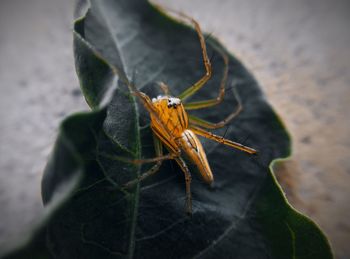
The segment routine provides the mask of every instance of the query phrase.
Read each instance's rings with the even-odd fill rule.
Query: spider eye
[[[172,107],[176,108],[180,103],[181,105],[181,100],[177,98],[171,97],[167,100],[168,102],[168,106],[169,108]]]

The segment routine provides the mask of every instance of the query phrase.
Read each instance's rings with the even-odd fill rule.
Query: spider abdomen
[[[213,175],[207,159],[206,154],[203,148],[201,143],[198,138],[192,130],[187,129],[183,132],[181,137],[179,140],[180,147],[183,152],[188,159],[197,166],[198,170],[199,170],[200,174],[205,182],[211,184],[213,181]]]

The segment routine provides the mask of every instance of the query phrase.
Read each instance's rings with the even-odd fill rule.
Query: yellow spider
[[[222,53],[225,65],[224,74],[221,81],[219,95],[217,98],[203,101],[186,103],[185,100],[196,93],[210,79],[212,72],[211,64],[207,54],[205,41],[199,25],[195,20],[181,13],[175,12],[179,15],[191,21],[198,35],[201,47],[204,64],[206,71],[205,75],[182,93],[176,97],[169,95],[169,90],[167,85],[163,83],[160,84],[164,94],[152,99],[144,93],[137,90],[135,86],[130,83],[124,78],[133,94],[139,98],[144,106],[150,114],[151,120],[150,126],[154,134],[155,146],[155,150],[157,157],[149,159],[132,160],[135,163],[146,163],[157,162],[152,168],[135,179],[125,184],[124,187],[128,188],[150,176],[157,172],[160,167],[163,160],[174,159],[183,171],[186,182],[186,211],[190,216],[192,213],[192,201],[190,188],[191,178],[191,174],[185,162],[184,158],[188,159],[196,165],[204,181],[209,184],[213,183],[214,178],[203,147],[196,134],[251,154],[255,154],[258,152],[254,149],[213,134],[204,129],[214,129],[222,127],[235,117],[242,109],[241,105],[225,119],[218,123],[210,123],[189,114],[186,111],[211,107],[218,104],[223,100],[225,93],[225,87],[228,71],[228,58],[226,54]],[[163,144],[170,153],[167,155],[163,155],[162,148]]]

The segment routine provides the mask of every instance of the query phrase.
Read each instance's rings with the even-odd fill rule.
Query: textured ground
[[[347,243],[350,239],[350,189],[348,185],[350,181],[350,123],[347,114],[350,109],[350,4],[345,0],[268,0],[262,1],[224,0],[206,1],[200,0],[184,1],[158,0],[158,2],[185,12],[197,19],[204,29],[218,37],[253,73],[264,89],[270,101],[284,120],[293,138],[294,155],[292,160],[284,165],[279,172],[279,177],[288,190],[290,200],[299,209],[312,217],[329,236],[338,258],[350,258],[350,248]],[[12,0],[1,0],[0,5],[0,160],[0,202],[1,210],[0,233],[0,250],[6,239],[10,240],[31,224],[42,210],[40,195],[40,179],[46,159],[52,147],[59,123],[64,116],[87,107],[80,93],[74,70],[72,51],[72,3],[68,0]]]

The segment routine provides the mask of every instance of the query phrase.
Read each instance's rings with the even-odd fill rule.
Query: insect
[[[217,105],[223,100],[225,93],[225,88],[228,72],[228,56],[221,52],[225,65],[224,73],[221,82],[218,98],[195,102],[185,102],[189,97],[194,95],[197,91],[203,87],[210,78],[212,74],[212,69],[210,61],[207,54],[205,40],[199,25],[193,18],[189,17],[182,13],[176,12],[180,16],[190,21],[193,25],[199,38],[205,70],[205,74],[195,83],[179,95],[175,97],[170,94],[168,86],[164,83],[159,83],[164,94],[152,99],[144,93],[137,90],[135,86],[130,83],[128,83],[130,89],[133,94],[138,97],[143,105],[150,115],[150,125],[154,135],[155,150],[156,158],[133,160],[136,163],[150,163],[154,161],[155,165],[135,179],[125,184],[124,188],[128,188],[152,175],[156,173],[164,160],[171,159],[175,160],[184,174],[186,185],[186,213],[192,215],[192,202],[190,186],[191,182],[191,174],[186,164],[185,158],[195,164],[199,171],[201,176],[206,183],[211,184],[214,180],[213,174],[201,143],[198,138],[197,135],[207,138],[251,154],[257,154],[256,150],[212,133],[205,129],[214,129],[222,127],[238,115],[242,108],[240,102],[237,109],[222,121],[218,123],[210,123],[194,116],[188,114],[188,110],[203,109]],[[169,153],[163,156],[163,145],[167,149]]]

